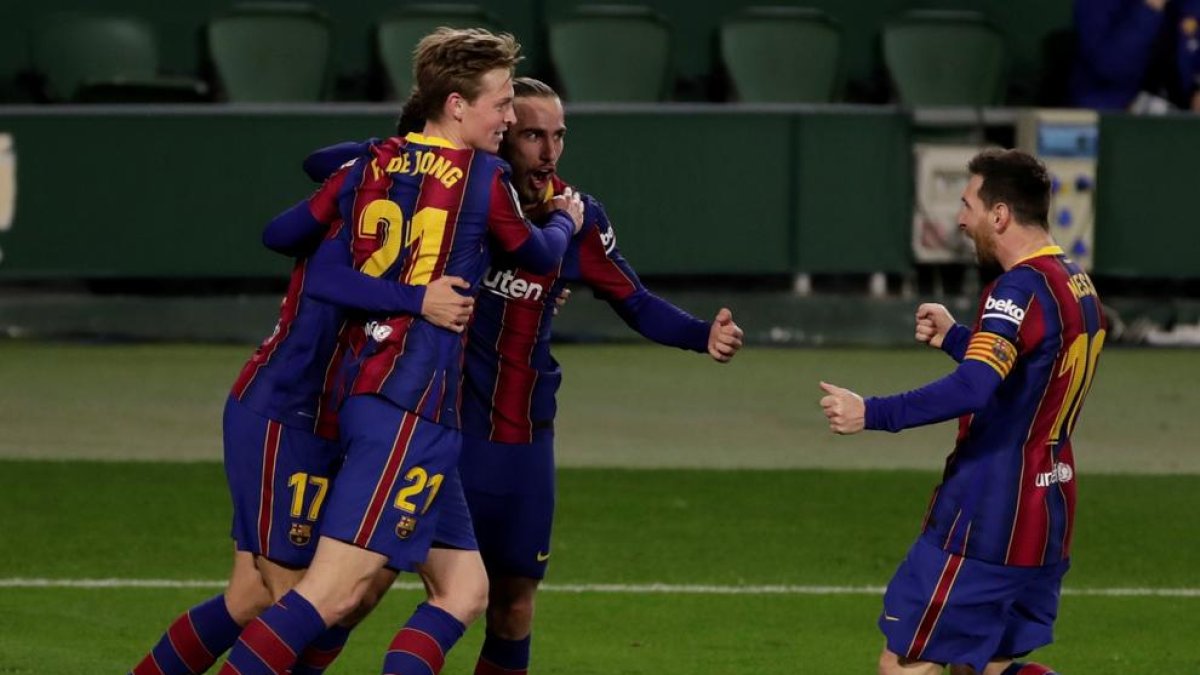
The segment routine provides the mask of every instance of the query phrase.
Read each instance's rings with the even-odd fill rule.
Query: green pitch
[[[915,385],[948,370],[948,359],[923,351],[748,350],[730,367],[718,367],[697,356],[654,348],[572,347],[558,350],[568,378],[561,398],[559,512],[547,591],[539,598],[534,673],[772,674],[872,672],[881,643],[873,623],[881,605],[874,589],[884,584],[913,537],[953,430],[948,425],[914,433],[836,438],[826,432],[816,402],[819,377],[872,394]],[[120,673],[135,663],[177,613],[220,590],[215,587],[131,587],[131,580],[218,581],[227,573],[229,503],[218,458],[220,406],[246,347],[44,345],[0,342],[0,458],[0,471],[0,518],[6,537],[0,552],[0,674]],[[1198,353],[1108,350],[1077,434],[1080,495],[1074,566],[1068,577],[1056,644],[1038,655],[1065,673],[1200,673],[1200,544],[1193,518],[1200,510],[1200,462],[1194,449],[1200,396],[1193,383]],[[376,673],[385,644],[420,596],[414,590],[396,590],[354,636],[332,673]],[[482,632],[475,626],[451,655],[444,673],[469,673]],[[104,588],[39,587],[17,580],[118,580]]]
[[[539,600],[536,671],[543,673],[666,673],[693,674],[813,672],[801,665],[823,659],[822,673],[869,673],[881,642],[873,626],[880,599],[862,587],[883,586],[914,534],[934,473],[898,471],[723,471],[566,469],[560,477],[560,509],[549,584],[576,590],[550,590]],[[227,568],[229,508],[218,464],[68,463],[0,461],[0,514],[9,542],[0,552],[0,579],[220,580]],[[1195,641],[1200,547],[1189,515],[1196,512],[1200,478],[1192,476],[1083,476],[1075,561],[1063,602],[1058,643],[1042,654],[1065,673],[1127,673],[1200,672],[1200,645]],[[115,673],[131,666],[178,612],[216,592],[216,588],[0,588],[0,673]],[[379,665],[383,648],[419,597],[410,590],[396,591],[360,629],[333,673],[370,673]],[[481,634],[477,626],[452,655],[445,673],[468,673]],[[736,593],[766,585],[850,587],[850,594]],[[1118,588],[1192,589],[1192,597],[1081,595]],[[724,594],[684,592],[688,586],[714,586]],[[647,592],[648,584],[669,584],[665,592]],[[599,583],[625,587],[600,592]]]

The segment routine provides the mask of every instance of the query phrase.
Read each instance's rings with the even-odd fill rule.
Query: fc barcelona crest
[[[1005,364],[1011,359],[1005,342],[1001,339],[997,338],[992,349],[994,357],[1001,363]]]
[[[292,544],[299,546],[305,546],[309,544],[312,538],[312,524],[295,522],[291,524],[288,537]]]
[[[396,535],[403,540],[409,538],[414,531],[417,524],[417,518],[410,516],[401,516],[396,528]]]

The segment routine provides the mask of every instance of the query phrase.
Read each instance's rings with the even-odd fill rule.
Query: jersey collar
[[[410,142],[430,146],[457,150],[459,148],[450,141],[441,137],[423,134],[415,132],[408,132],[404,138]]]
[[[1032,253],[1020,259],[1014,263],[1014,267],[1034,258],[1044,256],[1052,256],[1065,255],[1063,249],[1057,245],[1047,245]]]

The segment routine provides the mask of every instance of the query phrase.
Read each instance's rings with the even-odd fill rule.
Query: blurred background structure
[[[1152,116],[1068,109],[1070,73],[1090,52],[1077,48],[1070,2],[887,0],[758,4],[755,0],[654,0],[637,6],[542,0],[422,3],[378,0],[298,2],[13,0],[0,7],[0,324],[9,336],[77,336],[254,341],[267,332],[288,265],[257,244],[261,225],[311,190],[298,165],[308,151],[337,141],[387,135],[410,84],[409,54],[418,37],[440,24],[512,31],[525,46],[522,73],[548,80],[564,94],[571,133],[560,174],[606,202],[626,257],[666,296],[697,312],[717,301],[735,304],[752,341],[791,344],[887,344],[905,340],[915,298],[941,297],[967,314],[981,284],[953,220],[968,158],[983,145],[1020,147],[1039,153],[1055,175],[1054,235],[1091,269],[1123,342],[1187,344],[1200,339],[1200,228],[1186,203],[1200,170],[1200,118],[1183,112]],[[560,335],[570,338],[615,338],[628,334],[606,310],[580,302],[560,318]]]

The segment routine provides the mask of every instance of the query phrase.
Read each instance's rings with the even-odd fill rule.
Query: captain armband
[[[1017,356],[1016,347],[1006,338],[998,334],[987,332],[980,332],[973,335],[969,342],[964,359],[980,361],[991,367],[1003,378],[1007,377],[1012,368]]]

